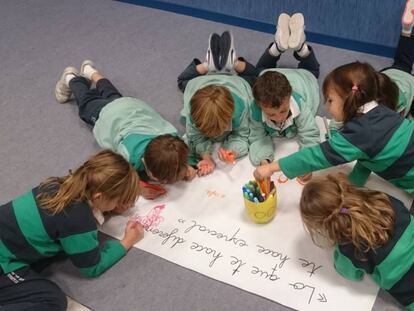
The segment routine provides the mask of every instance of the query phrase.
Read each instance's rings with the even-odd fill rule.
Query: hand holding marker
[[[235,158],[235,154],[233,151],[224,149],[225,148],[220,148],[219,151],[219,158],[223,161],[227,162],[231,164],[235,164],[236,163]]]

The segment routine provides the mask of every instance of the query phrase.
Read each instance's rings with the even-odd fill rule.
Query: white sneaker
[[[90,80],[90,79],[85,73],[85,66],[88,65],[94,68],[94,62],[92,60],[86,59],[88,60],[84,60],[81,65],[80,70],[80,75]]]
[[[404,11],[402,17],[402,23],[403,27],[411,27],[414,23],[414,0],[407,0],[406,3]]]
[[[78,70],[74,67],[69,66],[65,68],[60,78],[56,84],[55,89],[55,96],[58,102],[63,103],[67,102],[70,98],[72,94],[71,90],[66,82],[66,77],[68,74],[72,74],[76,76],[80,74],[79,73]]]
[[[295,13],[295,14],[291,16],[289,23],[290,34],[288,42],[288,45],[290,49],[297,50],[301,48],[303,44],[306,40],[305,32],[304,17],[302,13]]]
[[[284,13],[283,13],[278,16],[277,30],[275,34],[274,40],[279,51],[282,52],[288,49],[289,48],[288,44],[288,40],[290,36],[289,23],[291,18],[288,14]]]

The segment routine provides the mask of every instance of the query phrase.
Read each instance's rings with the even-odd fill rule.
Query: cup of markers
[[[276,211],[277,201],[277,197],[276,188],[274,182],[266,181],[259,182],[257,181],[250,181],[244,185],[242,189],[243,191],[244,202],[247,212],[249,216],[253,222],[262,224],[270,222],[274,218]]]

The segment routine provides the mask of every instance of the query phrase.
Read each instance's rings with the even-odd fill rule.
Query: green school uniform
[[[397,69],[390,68],[381,72],[386,75],[394,82],[395,82],[399,89],[399,100],[397,108],[397,112],[402,112],[403,116],[407,116],[410,110],[412,103],[414,99],[414,76],[404,71]]]
[[[320,142],[320,135],[318,127],[315,121],[315,117],[320,101],[318,84],[316,78],[309,71],[302,69],[277,69],[264,70],[261,74],[268,71],[276,71],[285,75],[292,87],[292,95],[290,99],[290,114],[282,126],[278,126],[265,115],[255,102],[250,107],[250,128],[249,141],[250,145],[249,156],[253,165],[259,165],[261,161],[267,159],[272,161],[274,158],[274,149],[272,137],[282,137],[291,138],[298,135],[298,139],[300,148],[312,146]]]
[[[395,213],[395,222],[393,234],[385,244],[367,253],[365,260],[358,259],[355,254],[355,247],[351,244],[336,245],[333,256],[335,268],[339,274],[348,279],[353,280],[361,280],[365,274],[370,275],[375,282],[380,287],[387,291],[397,300],[409,310],[414,310],[414,223],[414,219],[402,203],[402,202],[390,196],[391,203]]]
[[[177,137],[177,131],[175,127],[167,121],[157,112],[147,104],[141,100],[129,97],[122,97],[111,102],[103,108],[93,129],[93,133],[99,145],[103,148],[108,148],[120,154],[132,164],[137,171],[144,171],[145,169],[141,160],[148,144],[156,137],[165,134],[170,134]]]
[[[409,193],[414,192],[414,121],[406,119],[388,108],[373,102],[364,105],[362,115],[354,118],[345,123],[342,130],[334,133],[330,139],[315,146],[303,149],[279,160],[280,168],[289,179],[314,171],[357,160],[356,165],[348,178],[357,186],[363,186],[372,171],[396,186]]]
[[[235,151],[241,157],[247,154],[248,150],[249,120],[248,116],[249,106],[253,100],[250,85],[243,79],[237,76],[223,75],[206,75],[192,79],[187,85],[184,94],[184,106],[181,112],[181,116],[185,119],[186,129],[186,136],[189,145],[190,151],[196,158],[200,158],[203,154],[213,154],[214,142],[223,142],[223,148]],[[231,125],[227,131],[218,137],[212,139],[205,136],[195,127],[190,114],[191,106],[191,99],[196,91],[208,85],[220,85],[228,88],[234,101],[235,107],[231,122]]]
[[[4,273],[8,273],[30,265],[44,258],[52,257],[61,252],[68,254],[71,261],[85,276],[90,277],[98,276],[116,263],[126,254],[126,250],[118,240],[107,241],[100,250],[97,226],[90,206],[85,202],[72,202],[61,212],[54,215],[47,210],[39,207],[36,196],[43,191],[35,187],[33,190],[16,198],[12,201],[0,206],[0,266]]]

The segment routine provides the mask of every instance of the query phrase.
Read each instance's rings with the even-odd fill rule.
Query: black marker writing
[[[271,270],[272,272],[270,273],[266,271],[262,270],[258,267],[256,266],[252,266],[251,274],[256,275],[256,274],[263,278],[268,279],[271,281],[275,281],[281,278],[275,274],[277,267],[277,265],[275,265]]]
[[[266,255],[269,255],[274,258],[280,258],[278,259],[282,262],[279,263],[279,269],[281,269],[286,261],[290,259],[287,255],[282,256],[284,255],[282,253],[266,248],[260,245],[256,245],[258,248],[258,253]]]
[[[304,284],[300,282],[297,282],[293,284],[288,283],[290,284],[288,285],[294,286],[292,287],[296,290],[302,290],[306,288],[310,288],[311,290],[311,294],[308,301],[308,304],[310,304],[312,298],[315,290],[315,287],[309,286]]]
[[[176,228],[171,231],[170,233],[166,232],[163,231],[156,228],[151,228],[146,231],[148,231],[155,235],[157,235],[165,239],[160,243],[164,246],[167,242],[171,242],[173,244],[169,247],[171,248],[175,247],[177,244],[181,244],[185,242],[186,241],[182,238],[176,235],[175,234],[180,230]]]
[[[237,235],[239,233],[240,229],[238,228],[236,232],[230,237],[228,235],[209,228],[203,225],[199,224],[194,220],[191,220],[193,224],[187,228],[186,228],[184,232],[187,233],[191,232],[194,228],[194,230],[198,230],[200,232],[204,232],[219,239],[223,239],[228,242],[232,242],[235,245],[241,247],[248,246],[247,242],[243,239],[242,238],[238,238]]]
[[[190,247],[190,249],[198,252],[203,252],[208,255],[212,255],[213,259],[210,263],[209,265],[210,269],[218,259],[223,257],[221,253],[222,252],[217,252],[217,251],[213,249],[202,245],[196,242],[192,242],[192,244]]]
[[[319,269],[323,267],[321,266],[316,266],[316,264],[305,259],[301,258],[298,259],[301,261],[302,261],[301,266],[305,268],[310,266],[310,271],[306,271],[310,274],[309,278],[310,277]]]
[[[231,256],[231,257],[233,260],[229,263],[234,266],[235,264],[236,266],[236,267],[233,271],[232,275],[233,275],[237,272],[241,272],[239,270],[242,266],[246,264],[247,263],[245,263],[241,260],[234,256]]]

